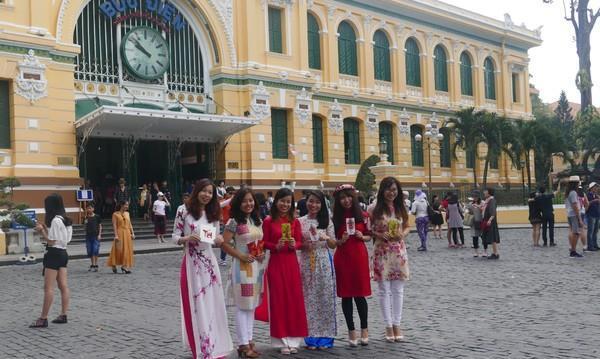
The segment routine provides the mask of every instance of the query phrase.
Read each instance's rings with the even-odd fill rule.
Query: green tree
[[[527,172],[527,179],[528,187],[532,188],[530,155],[533,150],[534,152],[537,137],[536,136],[536,125],[535,121],[526,121],[519,119],[512,121],[511,125],[513,126],[512,130],[513,134],[507,141],[510,147],[510,152],[512,152],[511,158],[514,166],[519,170],[522,170],[523,163]]]
[[[556,109],[554,111],[559,121],[564,124],[570,123],[575,119],[571,113],[572,109],[566,95],[565,91],[563,90],[560,95]]]
[[[487,144],[487,152],[484,164],[483,185],[484,189],[487,185],[487,179],[491,160],[495,158],[499,158],[503,153],[510,157],[511,161],[515,162],[514,155],[510,148],[510,139],[514,137],[514,130],[511,122],[505,118],[499,116],[495,113],[484,112],[479,131],[482,135],[483,142]]]
[[[478,187],[478,177],[477,173],[479,156],[478,151],[478,145],[482,142],[481,123],[484,112],[476,112],[474,108],[469,108],[458,111],[449,119],[446,125],[449,127],[454,134],[456,139],[452,146],[452,154],[454,159],[458,159],[457,154],[458,149],[462,149],[466,153],[474,154],[475,162],[472,169],[474,187]]]
[[[355,182],[355,186],[357,190],[367,197],[371,196],[376,190],[374,186],[375,182],[375,175],[371,172],[370,167],[375,166],[379,161],[380,163],[380,158],[376,155],[370,155],[362,164],[357,174]]]

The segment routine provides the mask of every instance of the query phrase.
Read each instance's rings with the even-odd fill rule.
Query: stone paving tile
[[[564,228],[557,231],[559,247],[540,249],[531,247],[527,229],[502,230],[501,258],[498,262],[472,258],[471,249],[449,250],[444,241],[432,241],[428,253],[417,253],[416,237],[411,235],[409,254],[411,263],[412,281],[406,286],[403,324],[407,342],[390,344],[382,340],[383,331],[375,284],[373,297],[368,299],[371,339],[369,347],[348,348],[344,340],[346,332],[342,313],[338,313],[339,336],[334,349],[314,352],[302,350],[295,358],[546,358],[599,358],[600,350],[596,341],[600,334],[600,318],[596,303],[600,293],[600,285],[596,277],[600,268],[600,253],[588,253],[582,260],[569,259]],[[80,358],[84,359],[173,358],[181,359],[192,357],[180,342],[180,327],[178,282],[180,253],[137,255],[133,275],[112,274],[105,266],[99,273],[87,273],[87,260],[72,260],[69,265],[69,278],[72,296],[69,324],[40,330],[28,329],[27,325],[38,315],[42,300],[41,265],[0,267],[0,358]],[[254,335],[265,358],[283,358],[268,346],[268,326],[257,321]],[[57,293],[51,316],[57,315],[60,301]],[[235,333],[231,315],[234,308],[229,308],[231,333]]]

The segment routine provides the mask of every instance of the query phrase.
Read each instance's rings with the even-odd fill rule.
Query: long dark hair
[[[306,195],[307,201],[310,196],[316,197],[321,203],[321,207],[318,213],[317,212],[318,229],[327,229],[329,225],[329,213],[325,199],[324,195],[321,191],[315,190],[310,190],[312,191],[307,191]]]
[[[275,195],[273,204],[270,211],[271,219],[275,220],[279,218],[279,211],[277,207],[277,202],[281,199],[288,196],[292,196],[291,206],[287,215],[287,219],[292,222],[294,218],[295,206],[295,202],[293,193],[290,189],[286,188],[280,188]]]
[[[194,188],[189,201],[186,206],[188,211],[194,218],[196,220],[200,219],[201,215],[200,201],[199,203],[198,195],[204,188],[208,186],[212,186],[212,197],[208,204],[207,203],[204,209],[208,222],[220,221],[221,212],[221,208],[217,198],[216,187],[212,181],[208,179],[201,179],[194,184]]]
[[[54,193],[46,197],[44,201],[45,213],[45,218],[44,222],[47,227],[51,227],[51,223],[56,216],[61,216],[63,222],[65,226],[72,226],[72,220],[66,216],[66,213],[64,205],[63,198],[58,194]]]
[[[120,201],[119,201],[115,208],[115,211],[120,211],[123,206],[129,202],[126,200],[122,200]]]
[[[357,199],[356,190],[352,189],[343,189],[345,190],[340,190],[334,193],[333,220],[334,226],[336,231],[346,225],[344,217],[345,208],[341,204],[341,197],[343,196],[352,197],[352,206],[350,210],[354,218],[356,223],[365,223],[363,212]]]
[[[259,210],[259,204],[255,195],[249,187],[245,187],[240,189],[235,195],[232,199],[231,204],[230,203],[231,208],[230,213],[232,218],[239,224],[246,224],[248,215],[242,211],[241,206],[242,203],[247,194],[251,195],[254,202],[254,207],[252,211],[249,216],[253,220],[254,224],[258,226],[262,223]]]
[[[408,222],[408,215],[407,210],[404,204],[403,195],[403,191],[400,182],[394,177],[386,177],[381,181],[377,195],[377,201],[374,209],[372,214],[374,219],[382,218],[384,214],[391,215],[390,211],[385,201],[385,191],[392,187],[395,184],[397,188],[397,195],[393,202],[393,205],[396,218],[400,213],[400,217],[404,222]]]

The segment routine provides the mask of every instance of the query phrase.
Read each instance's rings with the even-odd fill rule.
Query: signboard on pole
[[[82,202],[88,202],[93,201],[93,191],[91,190],[77,190],[77,201]]]

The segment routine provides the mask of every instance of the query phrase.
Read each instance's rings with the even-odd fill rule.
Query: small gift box
[[[393,237],[397,236],[398,235],[399,223],[396,219],[392,219],[388,221],[388,234]]]
[[[353,218],[347,218],[346,221],[346,233],[350,236],[355,235],[355,219]]]
[[[292,237],[291,232],[291,224],[289,223],[284,223],[281,225],[282,239],[284,241],[291,241]]]
[[[264,252],[264,243],[263,239],[258,241],[254,241],[247,244],[249,254],[255,257],[261,256]]]

